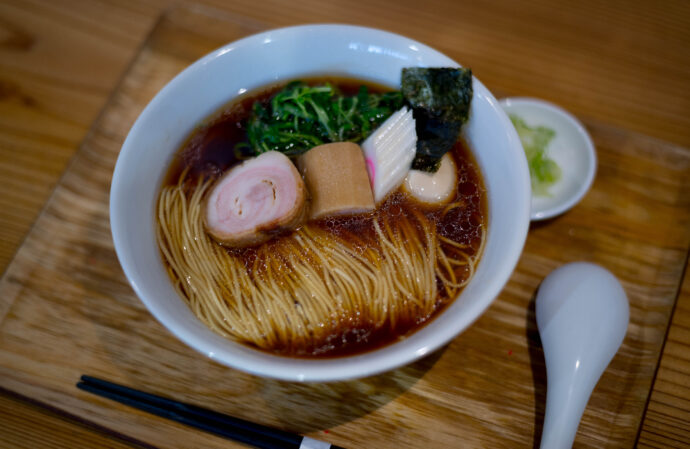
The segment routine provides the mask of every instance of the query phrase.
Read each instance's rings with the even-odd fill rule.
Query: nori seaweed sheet
[[[402,69],[402,92],[407,104],[412,108],[416,124],[417,142],[416,155],[412,165],[413,169],[435,172],[440,164],[440,159],[456,143],[463,124],[467,121],[473,93],[472,84],[472,71],[467,68],[428,68],[415,67]]]

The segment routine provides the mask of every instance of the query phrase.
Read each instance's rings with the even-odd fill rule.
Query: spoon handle
[[[582,415],[599,376],[574,376],[569,379],[560,379],[553,383],[549,383],[547,395],[545,419],[541,439],[541,449],[568,449],[572,447]]]

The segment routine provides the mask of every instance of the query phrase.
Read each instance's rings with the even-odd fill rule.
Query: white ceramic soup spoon
[[[553,449],[570,448],[573,443],[581,417],[595,385],[620,346],[625,336],[629,320],[629,307],[626,295],[618,280],[607,270],[591,263],[571,263],[556,269],[545,278],[539,289],[536,300],[536,318],[545,357],[548,385],[545,418],[541,442],[541,449]]]

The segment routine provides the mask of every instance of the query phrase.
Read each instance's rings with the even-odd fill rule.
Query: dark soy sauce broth
[[[177,153],[165,178],[165,185],[176,185],[183,170],[187,170],[187,179],[216,178],[233,166],[241,162],[232,149],[239,143],[246,142],[246,126],[254,101],[266,102],[287,83],[285,82],[246,94],[224,106],[203,124],[193,131]],[[417,202],[399,189],[391,194],[374,212],[380,217],[394,219],[403,215],[412,216],[414,210],[420,211],[435,225],[439,235],[469,246],[467,253],[474,255],[480,248],[483,228],[487,226],[487,213],[486,194],[478,167],[466,144],[460,139],[451,151],[457,168],[458,187],[455,198],[450,203],[458,202],[462,205],[444,213],[445,205],[428,205]],[[271,353],[290,357],[321,358],[338,357],[368,352],[399,341],[427,324],[455,299],[446,296],[441,288],[434,312],[428,316],[419,316],[411,320],[397,322],[393,330],[387,324],[377,330],[363,315],[349,320],[339,320],[335,331],[319,340],[317,345],[296,351],[278,347],[272,349]],[[369,244],[374,245],[375,236],[372,215],[362,216],[334,217],[310,223],[346,240],[355,247],[365,248]],[[310,84],[330,83],[346,95],[355,95],[361,85],[366,85],[370,92],[380,93],[392,90],[387,87],[362,80],[336,77],[300,78]],[[243,258],[246,267],[256,266],[257,252],[255,248],[227,249],[234,255]],[[281,237],[277,237],[263,245],[280,245]],[[470,273],[460,271],[455,274],[460,278],[466,278]]]

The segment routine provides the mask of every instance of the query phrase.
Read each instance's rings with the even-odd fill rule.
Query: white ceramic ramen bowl
[[[475,78],[470,119],[464,129],[464,136],[480,166],[488,197],[488,234],[484,252],[474,277],[459,297],[429,324],[400,342],[369,352],[347,357],[309,360],[271,355],[228,340],[214,333],[195,317],[175,291],[167,274],[156,243],[154,206],[163,178],[175,152],[194,127],[238,94],[280,80],[318,74],[337,74],[365,79],[399,87],[401,68],[411,66],[459,66],[456,62],[428,46],[404,37],[379,30],[343,25],[308,25],[267,31],[229,44],[200,59],[177,76],[158,93],[137,119],[124,143],[115,168],[111,189],[110,214],[114,245],[122,267],[134,290],[152,314],[178,338],[193,348],[222,364],[261,376],[297,381],[328,381],[357,378],[383,372],[411,362],[432,352],[456,337],[482,314],[505,285],[520,256],[529,226],[530,198],[529,173],[518,136],[494,96]]]

